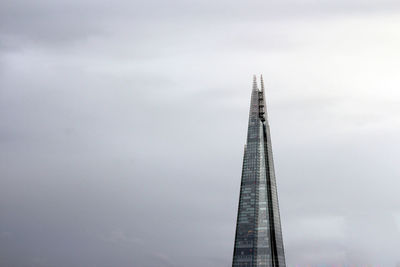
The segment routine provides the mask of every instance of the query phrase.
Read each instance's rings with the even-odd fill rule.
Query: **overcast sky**
[[[288,266],[334,266],[341,265],[390,267],[400,263],[400,4],[398,0],[276,1],[216,1],[150,0],[146,1],[64,0],[1,0],[0,5],[0,266],[26,267],[30,266],[85,267],[89,266],[180,267],[231,266],[242,161],[253,74],[263,74],[267,89],[267,101],[274,153],[284,241]]]

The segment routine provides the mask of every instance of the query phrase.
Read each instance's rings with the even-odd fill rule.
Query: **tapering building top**
[[[253,90],[258,90],[257,82],[257,78],[256,75],[253,75]]]
[[[261,90],[258,88],[256,76],[254,76],[250,107],[247,141],[244,154],[238,212],[235,239],[233,259],[232,267],[285,267],[285,261],[277,193],[272,152],[271,140],[269,127],[266,115],[265,92],[263,79],[261,75]]]
[[[260,75],[261,87],[261,91],[264,91],[264,83],[262,75]]]

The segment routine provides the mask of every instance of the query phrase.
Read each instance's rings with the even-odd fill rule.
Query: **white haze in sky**
[[[153,0],[149,1],[61,0],[2,0],[0,4],[0,266],[54,266],[215,267],[231,266],[243,151],[246,135],[252,75],[262,73],[267,86],[267,101],[274,153],[284,241],[288,266],[395,266],[400,263],[400,3],[396,1],[211,1]]]

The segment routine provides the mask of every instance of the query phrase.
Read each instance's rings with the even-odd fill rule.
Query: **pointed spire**
[[[256,75],[253,75],[253,90],[258,90],[257,81]]]
[[[260,76],[261,83],[261,91],[264,91],[264,83],[262,74],[260,75],[261,77]]]
[[[260,104],[262,116],[261,116],[264,120],[262,121],[268,121],[267,110],[265,100],[265,91],[263,77],[264,76],[260,75],[261,93],[261,102]]]

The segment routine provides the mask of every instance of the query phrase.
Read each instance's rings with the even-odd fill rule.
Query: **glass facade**
[[[274,170],[270,132],[266,112],[263,81],[261,76],[261,91],[258,87],[256,77],[254,77],[250,108],[247,141],[245,145],[239,202],[233,258],[233,267],[285,267],[285,262],[284,251],[281,228],[277,192]]]

